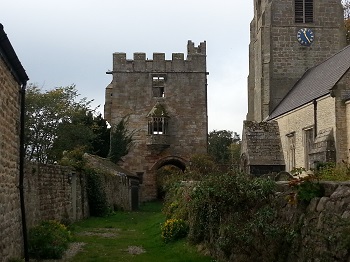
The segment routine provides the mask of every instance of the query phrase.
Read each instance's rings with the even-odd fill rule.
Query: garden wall
[[[83,173],[76,172],[71,168],[58,165],[48,165],[32,163],[27,163],[25,167],[24,184],[24,190],[26,214],[27,228],[31,228],[39,223],[43,220],[55,220],[63,222],[72,222],[89,217],[89,208],[86,190],[86,177]],[[16,208],[16,215],[14,215],[12,209],[8,212],[0,212],[0,231],[6,233],[0,240],[0,261],[7,261],[11,258],[19,257],[23,256],[23,246],[21,217],[19,213],[19,191],[17,188],[16,197],[9,193],[6,200],[4,196],[2,202],[7,203],[7,205]],[[109,170],[105,170],[100,175],[102,186],[105,190],[108,205],[113,209],[116,207],[128,210],[132,210],[131,192],[135,185],[132,178],[122,173],[118,170],[118,174],[113,170],[114,166],[110,165]],[[13,187],[16,187],[19,183],[14,181]],[[98,159],[91,166],[96,166]]]
[[[278,197],[280,212],[280,219],[294,227],[297,234],[289,251],[288,261],[350,261],[350,182],[320,182],[324,189],[324,193],[322,197],[315,197],[308,204],[300,202],[296,205],[286,204],[286,200],[291,192],[287,182],[278,182]]]

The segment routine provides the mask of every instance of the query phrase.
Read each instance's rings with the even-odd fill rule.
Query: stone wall
[[[25,192],[26,214],[28,228],[32,227],[44,220],[70,221],[71,222],[88,217],[89,213],[86,193],[85,188],[85,178],[83,174],[76,173],[70,168],[57,165],[27,164],[25,171]]]
[[[286,198],[290,191],[288,182],[279,182],[279,192],[278,197],[280,201],[280,219],[295,228],[298,235],[290,246],[288,250],[280,251],[289,253],[287,261],[349,261],[350,257],[350,242],[348,237],[350,232],[350,182],[320,182],[324,189],[324,195],[321,197],[313,198],[309,204],[301,203],[294,205],[286,205]]]
[[[19,94],[20,86],[16,81],[1,56],[0,61],[0,145],[0,260],[15,255],[20,248],[21,244],[21,219],[19,193],[18,187],[19,175],[19,138],[20,102]]]
[[[25,167],[24,186],[26,217],[28,229],[38,224],[43,220],[55,220],[69,223],[89,217],[89,208],[86,190],[86,177],[83,173],[75,172],[72,168],[56,165],[50,165],[27,163]],[[22,226],[21,221],[19,196],[19,192],[16,186],[18,183],[18,176],[11,182],[13,186],[13,193],[9,182],[7,190],[1,187],[0,195],[2,204],[0,207],[0,231],[1,235],[0,242],[0,261],[7,261],[7,259],[21,256],[23,252],[23,241],[21,231]],[[131,210],[131,180],[128,176],[116,175],[111,170],[100,175],[102,183],[106,193],[108,205],[112,208],[120,208],[126,210]]]
[[[287,165],[287,171],[291,171],[294,167],[306,167],[305,159],[305,142],[304,131],[309,128],[315,128],[314,109],[314,103],[310,103],[290,112],[285,114],[282,116],[275,119],[278,123],[283,151],[284,157],[288,164],[290,158],[289,151],[290,153],[289,135],[293,135],[295,138],[295,165],[293,166]],[[329,128],[335,130],[335,99],[329,96],[317,100],[317,133]]]

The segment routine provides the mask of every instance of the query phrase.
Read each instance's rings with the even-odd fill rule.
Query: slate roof
[[[27,76],[26,72],[17,56],[8,38],[6,33],[5,33],[3,25],[0,22],[0,57],[2,57],[11,69],[14,74],[16,77],[18,82],[24,84],[29,80],[28,76]]]
[[[306,71],[304,74],[276,107],[271,113],[267,119],[270,120],[306,104],[314,100],[330,93],[330,91],[342,77],[350,68],[350,44],[348,46],[318,65]]]

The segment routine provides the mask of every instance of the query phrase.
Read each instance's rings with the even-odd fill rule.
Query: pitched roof
[[[267,120],[273,119],[310,102],[318,98],[326,95],[330,93],[330,91],[342,77],[350,68],[350,45],[349,45],[323,62],[305,72],[304,74],[270,114]]]
[[[6,33],[5,33],[3,25],[0,22],[0,57],[2,57],[11,69],[12,69],[17,81],[24,84],[29,79],[24,68],[23,67],[14,50],[8,38]]]

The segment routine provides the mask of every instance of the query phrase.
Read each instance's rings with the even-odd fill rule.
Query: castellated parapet
[[[151,60],[147,59],[145,53],[133,53],[133,60],[132,60],[126,58],[126,53],[120,53],[118,52],[113,54],[113,72],[184,72],[188,71],[195,72],[206,72],[206,43],[202,42],[198,47],[195,47],[193,42],[189,41],[188,46],[188,53],[186,61],[184,53],[172,53],[172,60],[165,60],[165,53],[153,53],[153,59]]]
[[[187,57],[182,53],[172,53],[172,60],[165,60],[165,53],[153,53],[153,59],[147,59],[146,53],[134,53],[132,60],[127,58],[125,53],[113,53],[113,70],[107,73],[113,76],[112,82],[106,88],[105,99],[104,116],[113,127],[125,116],[129,116],[128,129],[135,131],[132,148],[119,164],[126,169],[139,175],[142,181],[141,188],[141,200],[150,200],[156,198],[156,170],[165,165],[175,165],[184,170],[192,154],[207,153],[207,91],[206,42],[202,42],[196,47],[192,41],[188,41],[187,48]]]

